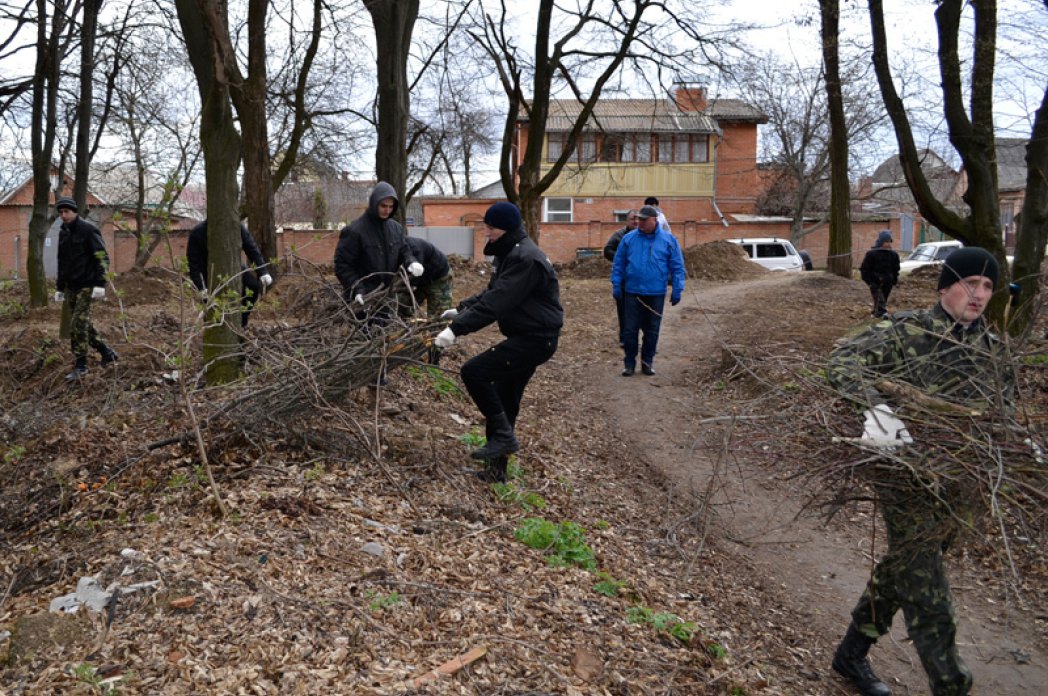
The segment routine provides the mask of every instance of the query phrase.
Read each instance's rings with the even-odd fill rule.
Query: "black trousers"
[[[460,374],[468,392],[480,411],[488,419],[504,411],[511,424],[515,424],[524,390],[538,366],[549,360],[555,354],[559,337],[536,337],[514,336],[509,337],[463,364]]]

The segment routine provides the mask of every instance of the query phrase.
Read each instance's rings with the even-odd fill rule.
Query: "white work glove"
[[[259,279],[261,284],[265,287],[269,287],[274,282],[270,274],[266,273],[266,274],[261,275]]]
[[[889,406],[885,404],[878,404],[873,409],[869,409],[864,412],[865,421],[864,431],[860,441],[873,447],[890,449],[903,444],[910,444],[914,441],[902,420],[897,417]]]
[[[54,301],[57,303],[63,302],[65,298],[64,292],[60,291],[56,291],[54,295]]]
[[[410,274],[415,277],[418,277],[422,275],[424,271],[423,265],[417,261],[410,264],[407,269]]]
[[[444,320],[448,320],[456,318],[460,312],[457,309],[453,308],[445,311],[440,315],[440,319]]]
[[[95,287],[92,289],[91,298],[94,299],[103,299],[105,296],[105,287]]]
[[[434,343],[437,347],[442,349],[450,347],[456,341],[456,336],[449,327],[441,331],[434,339]]]
[[[362,305],[364,304],[364,299],[362,294],[359,293],[355,295],[354,300],[355,303]]]

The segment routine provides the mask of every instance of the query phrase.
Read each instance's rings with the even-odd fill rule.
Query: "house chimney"
[[[677,82],[674,87],[674,100],[680,110],[687,112],[703,112],[707,107],[707,90],[705,86],[699,83],[695,83]]]

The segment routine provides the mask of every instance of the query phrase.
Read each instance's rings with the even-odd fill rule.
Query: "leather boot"
[[[101,365],[104,367],[118,360],[119,358],[118,354],[107,345],[105,343],[101,343],[98,348],[98,350],[101,355]]]
[[[67,382],[74,382],[85,376],[88,370],[87,365],[87,356],[77,356],[73,370],[64,377]]]
[[[863,696],[891,696],[892,692],[874,673],[867,657],[870,648],[876,641],[860,632],[857,626],[853,622],[849,627],[835,654],[832,664],[833,669],[853,684]]]
[[[476,472],[477,477],[486,482],[493,483],[505,483],[507,479],[508,456],[501,456],[487,461],[485,469]]]
[[[513,428],[504,411],[489,418],[486,426],[489,433],[486,444],[482,447],[471,452],[471,458],[478,459],[493,460],[519,451],[519,444],[515,436]]]

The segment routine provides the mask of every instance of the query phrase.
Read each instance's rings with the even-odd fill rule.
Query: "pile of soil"
[[[702,280],[725,281],[733,281],[758,278],[764,276],[769,272],[761,266],[749,260],[748,255],[740,246],[726,241],[716,241],[687,248],[684,252],[686,272],[688,277]]]

